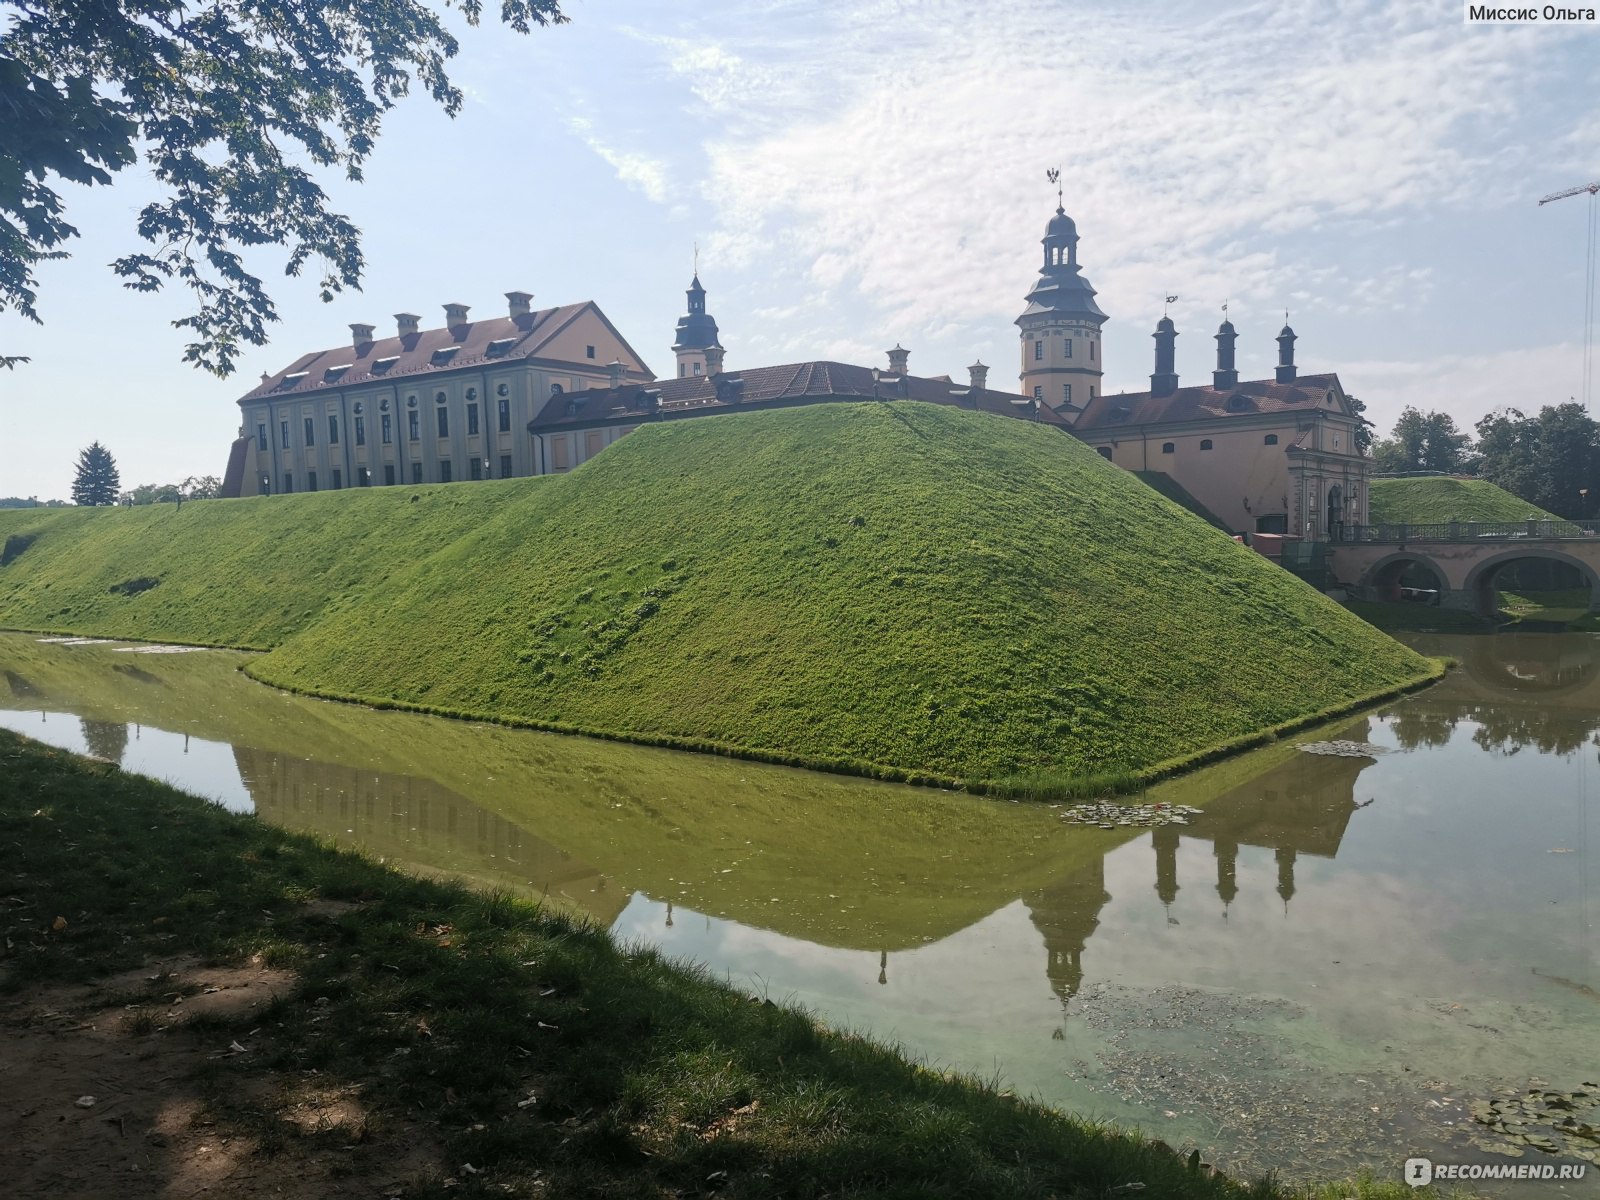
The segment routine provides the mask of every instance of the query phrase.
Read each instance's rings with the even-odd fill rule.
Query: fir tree
[[[119,493],[120,478],[113,456],[97,441],[81,452],[72,491],[73,501],[80,506],[102,506],[115,504]]]

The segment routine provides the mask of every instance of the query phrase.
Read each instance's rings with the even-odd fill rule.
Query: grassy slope
[[[1561,520],[1485,480],[1436,477],[1374,479],[1370,486],[1370,519],[1372,523],[1430,523],[1451,521],[1508,522],[1522,521],[1532,516],[1538,519]]]
[[[264,1154],[293,1142],[339,1154],[354,1190],[426,1198],[542,1195],[806,1197],[847,1196],[1083,1198],[1130,1194],[1203,1198],[1352,1197],[1393,1200],[1408,1193],[1397,1183],[1295,1188],[1264,1181],[1251,1188],[1192,1169],[1167,1147],[917,1066],[865,1039],[820,1028],[800,1012],[758,1002],[644,951],[623,952],[606,936],[501,897],[410,878],[100,764],[85,762],[0,730],[0,843],[17,851],[0,920],[0,993],[105,976],[190,954],[215,962],[265,961],[298,972],[298,987],[267,1010],[177,1022],[162,983],[116,997],[134,1020],[102,1035],[111,1053],[172,1056],[171,1095],[197,1099],[215,1136],[258,1141]],[[308,1130],[291,1118],[296,1086],[315,1074],[318,1087],[359,1094],[366,1132]],[[436,1145],[434,1174],[397,1180],[396,1139],[417,1136]],[[183,1056],[233,1037],[250,1049],[186,1071]],[[317,898],[351,902],[336,918],[307,907]]]
[[[1221,531],[1228,533],[1232,532],[1225,523],[1208,509],[1181,484],[1169,474],[1159,471],[1134,471],[1134,476],[1158,492]]]
[[[631,437],[392,580],[381,595],[345,606],[250,669],[285,686],[653,737],[674,737],[978,778],[1036,769],[1078,775],[1136,769],[1421,676],[1423,660],[1066,437],[1031,424],[929,405],[834,405],[657,426]]]
[[[472,485],[375,488],[257,500],[212,501],[102,509],[0,510],[0,545],[12,537],[36,536],[31,545],[0,571],[0,626],[255,648],[274,646],[360,588],[379,592],[392,571],[456,539],[512,501],[537,491],[541,480],[521,480]],[[142,578],[160,578],[158,587],[130,597],[109,591],[114,585]]]

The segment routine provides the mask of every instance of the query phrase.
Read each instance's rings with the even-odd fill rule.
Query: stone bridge
[[[1513,564],[1538,561],[1562,563],[1573,567],[1590,590],[1589,611],[1600,612],[1600,538],[1593,529],[1562,521],[1532,520],[1510,524],[1465,523],[1346,527],[1337,541],[1326,543],[1327,565],[1335,578],[1359,599],[1386,601],[1402,600],[1401,579],[1412,567],[1425,568],[1437,578],[1440,605],[1488,617],[1496,613],[1496,577]]]

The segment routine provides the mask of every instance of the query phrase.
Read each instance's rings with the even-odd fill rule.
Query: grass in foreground
[[[1386,1200],[1415,1194],[1399,1185],[1365,1183],[1298,1189],[1263,1181],[1249,1187],[1196,1170],[1160,1145],[1077,1120],[978,1083],[925,1070],[862,1038],[824,1030],[803,1015],[714,984],[649,952],[621,952],[606,935],[502,897],[414,879],[226,811],[167,787],[0,732],[0,841],[11,864],[0,989],[14,993],[57,982],[86,981],[182,953],[231,962],[255,956],[298,973],[298,987],[236,1030],[214,1017],[202,1029],[214,1041],[243,1036],[252,1050],[208,1063],[200,1080],[217,1134],[258,1137],[264,1154],[304,1135],[267,1098],[276,1079],[358,1088],[370,1128],[342,1160],[356,1182],[393,1178],[393,1158],[381,1135],[385,1122],[426,1127],[439,1144],[439,1171],[393,1192],[412,1197],[533,1195],[692,1196],[1112,1197],[1133,1192],[1162,1197],[1357,1197]],[[150,1053],[200,1032],[129,1030]],[[311,899],[351,901],[336,918],[307,907]]]
[[[1372,524],[1465,522],[1506,523],[1522,521],[1531,517],[1541,520],[1562,520],[1485,480],[1442,477],[1372,479],[1369,494],[1369,519]]]

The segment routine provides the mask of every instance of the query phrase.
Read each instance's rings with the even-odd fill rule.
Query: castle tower
[[[1214,389],[1224,390],[1237,386],[1239,381],[1235,361],[1235,345],[1237,334],[1231,321],[1224,319],[1215,337],[1217,344],[1217,364],[1214,373]]]
[[[1045,255],[1039,278],[1027,296],[1027,308],[1016,322],[1021,331],[1021,390],[1073,421],[1086,405],[1100,394],[1102,374],[1101,327],[1108,318],[1095,301],[1095,291],[1081,274],[1076,255],[1078,239],[1075,224],[1059,204],[1042,241]]]
[[[716,321],[706,312],[705,303],[706,294],[696,272],[687,291],[687,312],[677,323],[675,340],[672,347],[677,359],[679,378],[720,373],[723,349],[720,344]]]

